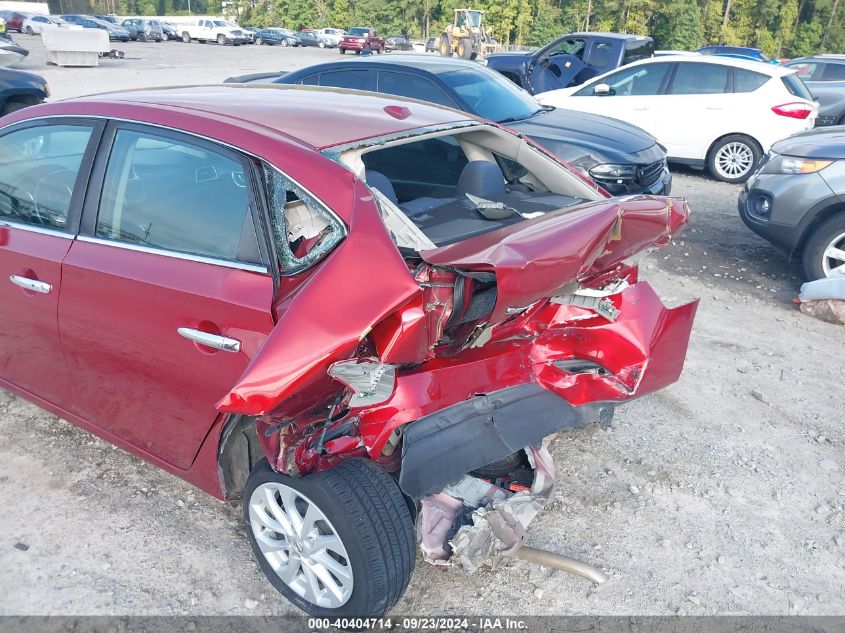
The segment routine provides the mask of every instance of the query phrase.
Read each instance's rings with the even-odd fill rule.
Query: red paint
[[[649,247],[664,245],[689,217],[684,201],[649,197],[601,200],[554,213],[404,260],[385,229],[370,191],[347,170],[314,149],[473,118],[456,112],[414,102],[404,119],[390,115],[397,99],[322,90],[318,99],[312,89],[217,86],[108,95],[29,108],[4,118],[4,124],[41,116],[80,115],[126,119],[174,128],[230,145],[272,163],[319,197],[348,227],[348,236],[322,261],[300,276],[282,278],[275,293],[272,276],[0,226],[0,313],[6,334],[0,333],[0,384],[219,496],[217,455],[222,429],[230,413],[256,416],[259,441],[274,466],[298,474],[329,467],[350,456],[368,456],[393,472],[401,466],[401,448],[383,450],[393,429],[478,394],[530,382],[540,384],[576,406],[595,401],[623,402],[660,389],[677,379],[682,367],[696,304],[667,310],[626,259]],[[331,363],[360,356],[396,365],[396,386],[386,402],[349,410],[349,393],[326,373]],[[615,323],[581,308],[553,303],[548,299],[572,282],[598,288],[620,278],[634,284],[609,299],[621,312]],[[197,345],[177,335],[178,327],[191,327],[241,340],[241,352],[227,353]],[[494,283],[463,272],[495,273],[496,301],[492,312],[452,326],[472,303],[473,293]],[[57,292],[38,296],[3,281],[10,274],[24,274],[52,283]],[[607,375],[571,374],[553,365],[554,360],[591,359],[607,369]],[[322,432],[330,409],[336,413],[328,427],[345,429],[321,445]],[[479,348],[468,344],[490,323]],[[455,287],[464,297],[456,306]]]

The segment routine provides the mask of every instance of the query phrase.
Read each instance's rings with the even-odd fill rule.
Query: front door
[[[98,134],[98,127],[90,122],[57,119],[50,121],[25,122],[3,131],[0,137],[0,351],[0,378],[22,389],[63,407],[72,392],[69,374],[60,345],[57,324],[57,312],[61,279],[61,264],[71,245],[76,229],[82,196]]]
[[[130,124],[108,127],[85,203],[81,233],[64,261],[62,298],[59,308],[59,331],[76,387],[75,412],[102,430],[180,469],[188,468],[218,414],[214,404],[232,388],[272,328],[273,277],[268,273],[268,257],[259,246],[253,187],[248,161],[234,152],[190,136]]]

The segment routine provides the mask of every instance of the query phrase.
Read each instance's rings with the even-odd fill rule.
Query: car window
[[[610,96],[649,96],[658,94],[668,70],[670,63],[656,63],[626,68],[592,83],[577,92],[573,96],[592,96],[596,85],[604,83],[610,87]]]
[[[267,189],[272,231],[282,270],[285,274],[293,274],[306,269],[319,260],[336,246],[345,237],[345,227],[337,217],[307,191],[274,168],[265,164],[264,173]]]
[[[240,162],[209,149],[151,134],[120,129],[115,138],[105,176],[96,228],[97,237],[225,260],[257,262],[257,244],[243,167]]]
[[[586,45],[586,40],[582,38],[569,38],[561,41],[554,45],[545,55],[550,56],[561,54],[568,54],[576,56],[580,59],[583,55]]]
[[[845,64],[827,63],[825,66],[821,76],[821,81],[840,81],[845,80]]]
[[[623,60],[623,65],[631,63],[638,60],[652,57],[654,53],[654,42],[651,40],[642,40],[637,39],[626,41],[625,48],[625,52]]]
[[[601,41],[595,41],[591,47],[585,63],[600,69],[603,69],[611,64],[614,56],[614,51],[616,47],[610,43]]]
[[[72,195],[80,166],[92,132],[89,126],[63,125],[48,125],[28,128],[12,132],[0,137],[0,219],[60,230],[66,228]]]
[[[726,92],[728,88],[729,67],[717,64],[680,63],[667,94],[681,95],[700,94],[721,94]]]
[[[744,69],[734,68],[734,93],[746,93],[755,91],[767,82],[771,77],[768,75]]]
[[[782,77],[782,81],[787,89],[792,95],[809,101],[813,101],[813,98],[810,92],[801,79],[795,74],[790,74]]]
[[[784,64],[785,67],[796,71],[797,75],[803,80],[811,80],[821,75],[820,71],[821,71],[824,65],[813,62],[792,62],[794,63]]]
[[[338,71],[325,72],[320,75],[320,81],[319,85],[324,86],[365,90],[369,84],[369,72],[365,70],[342,70]]]
[[[408,74],[385,71],[380,71],[378,75],[378,92],[418,99],[451,107],[455,106],[454,102],[437,86],[431,80]]]
[[[537,113],[541,109],[536,100],[501,74],[483,67],[463,69],[439,73],[438,77],[445,84],[463,101],[468,111],[479,116],[499,122],[508,122],[527,118]]]

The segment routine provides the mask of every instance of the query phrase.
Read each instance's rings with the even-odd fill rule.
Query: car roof
[[[591,32],[577,32],[569,33],[555,40],[564,38],[565,37],[600,37],[612,39],[637,40],[642,40],[653,39],[649,36],[611,32],[606,32],[595,31]]]
[[[105,104],[106,116],[121,117],[118,112],[108,113],[111,109],[119,111],[121,106],[136,105],[152,107],[160,113],[152,123],[167,125],[167,114],[187,114],[210,123],[218,121],[284,136],[313,149],[320,149],[422,128],[476,120],[473,116],[456,110],[390,95],[323,87],[271,84],[223,84],[219,85],[152,89],[94,95],[50,105],[77,104],[72,109],[79,115],[79,104],[97,104],[96,111],[101,112]],[[404,106],[411,112],[406,117],[402,111],[396,117],[384,109],[390,106]]]
[[[387,56],[368,56],[340,59],[311,66],[294,71],[297,75],[301,71],[318,69],[331,67],[335,68],[341,65],[373,64],[382,67],[414,68],[434,74],[438,74],[463,69],[478,69],[485,68],[476,62],[455,58],[450,58],[432,55],[418,54],[409,54],[398,53]]]
[[[699,56],[683,55],[666,55],[639,60],[622,67],[622,69],[630,67],[654,63],[662,63],[681,62],[725,65],[779,77],[795,73],[792,69],[755,60],[723,56],[709,56],[703,55]]]

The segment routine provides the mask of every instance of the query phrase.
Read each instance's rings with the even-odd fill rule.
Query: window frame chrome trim
[[[78,235],[75,239],[81,242],[109,246],[121,249],[162,256],[188,261],[213,265],[239,270],[264,274],[268,274],[268,268],[263,266],[196,255],[163,249],[132,244],[124,242],[85,235]]]
[[[22,230],[40,234],[72,240],[75,238],[75,234],[55,229],[44,228],[29,224],[0,219],[0,228],[10,228],[18,230]]]

